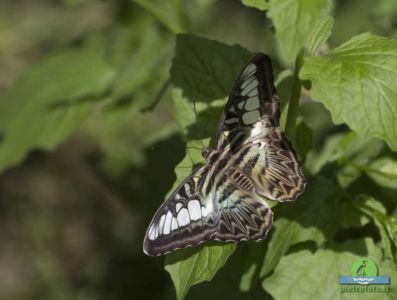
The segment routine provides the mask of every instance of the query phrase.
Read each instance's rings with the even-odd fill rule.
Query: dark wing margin
[[[246,131],[252,129],[260,121],[261,127],[278,127],[280,116],[280,107],[279,100],[276,94],[276,90],[274,84],[273,71],[271,59],[265,54],[259,53],[245,66],[235,82],[225,108],[221,121],[220,128],[217,135],[218,148],[222,148],[225,140],[222,136],[225,132],[234,132],[239,130]]]
[[[143,250],[145,254],[155,256],[165,254],[174,250],[197,245],[209,239],[216,229],[214,225],[213,215],[208,212],[207,206],[203,199],[199,196],[198,190],[201,183],[207,175],[207,167],[203,166],[195,171],[183,181],[171,196],[163,203],[154,216],[148,228],[144,239]]]

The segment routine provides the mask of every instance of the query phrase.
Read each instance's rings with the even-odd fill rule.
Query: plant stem
[[[290,139],[292,143],[295,143],[295,126],[298,113],[301,91],[302,85],[299,79],[299,72],[304,62],[304,54],[303,49],[298,55],[295,61],[295,67],[294,71],[293,78],[291,93],[289,99],[289,103],[286,124],[285,131],[287,135]]]

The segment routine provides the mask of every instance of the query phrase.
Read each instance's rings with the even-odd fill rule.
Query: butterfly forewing
[[[146,233],[144,244],[145,254],[158,255],[189,246],[197,245],[207,240],[235,241],[264,239],[272,225],[273,213],[259,194],[272,200],[285,201],[295,200],[303,191],[305,184],[305,179],[301,170],[298,159],[289,141],[278,128],[280,115],[279,102],[273,82],[273,72],[270,58],[264,54],[258,54],[244,67],[233,87],[222,116],[217,136],[217,149],[206,151],[207,164],[193,172],[164,203],[156,213]]]
[[[158,255],[167,253],[176,249],[183,248],[189,245],[196,245],[208,239],[215,232],[214,221],[214,217],[211,204],[210,199],[199,194],[200,187],[206,179],[208,172],[208,167],[204,166],[194,171],[189,177],[184,180],[170,197],[158,210],[152,220],[147,231],[144,242],[144,252],[149,255]]]
[[[268,127],[278,127],[280,115],[279,101],[275,89],[273,82],[273,73],[271,60],[267,55],[260,53],[253,58],[245,67],[240,74],[233,87],[225,108],[217,136],[218,148],[236,145],[235,140],[235,136],[239,134],[250,135],[252,131],[256,132]],[[242,139],[236,141],[242,143]]]

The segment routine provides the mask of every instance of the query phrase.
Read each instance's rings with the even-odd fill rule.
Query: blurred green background
[[[272,33],[271,23],[264,12],[245,7],[237,0],[164,1],[28,0],[0,0],[0,199],[0,299],[173,299],[175,294],[169,277],[163,268],[163,258],[147,258],[142,251],[143,236],[150,219],[175,180],[174,167],[185,155],[185,142],[174,120],[168,74],[173,55],[175,34],[184,32],[218,40],[225,43],[242,45],[252,51],[265,51],[274,59],[277,72],[286,67]],[[364,31],[388,35],[396,34],[396,12],[394,1],[342,0],[334,3],[335,28],[329,45],[333,47]],[[157,16],[150,3],[161,6]],[[234,297],[240,298],[237,286]],[[5,131],[9,136],[6,142],[3,138]]]

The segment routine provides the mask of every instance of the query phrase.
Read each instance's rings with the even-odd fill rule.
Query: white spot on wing
[[[182,204],[178,202],[176,205],[176,212],[178,213],[181,208],[182,208]]]
[[[260,114],[261,113],[257,110],[254,110],[254,111],[247,112],[243,114],[242,119],[245,125],[246,124],[252,124],[259,120]]]
[[[178,223],[180,226],[184,226],[190,223],[190,220],[188,210],[185,208],[184,208],[178,213],[177,217]]]
[[[155,226],[154,235],[154,239],[158,237],[158,226]]]
[[[237,104],[239,105],[237,105],[240,110],[243,109],[244,103],[244,101],[242,101]]]
[[[256,135],[261,134],[263,131],[262,124],[261,122],[257,122],[254,126],[252,130],[251,129],[250,137],[252,137]]]
[[[163,233],[164,234],[166,235],[170,233],[171,229],[171,228],[172,213],[169,211],[168,211],[166,217],[165,217]]]
[[[160,217],[159,226],[159,233],[162,234],[163,232],[164,223],[165,219],[165,215],[163,215]]]
[[[256,69],[256,66],[252,63],[248,65],[247,65],[246,69],[243,71],[242,75],[245,76],[249,75],[251,73]]]
[[[246,95],[253,90],[257,90],[254,88],[258,85],[258,81],[256,80],[252,80],[252,82],[251,82],[245,87],[244,88],[241,93],[241,95],[245,96]]]
[[[213,212],[213,204],[211,199],[207,204],[207,205],[202,207],[201,211],[202,215],[202,217],[206,217],[207,216]]]
[[[171,223],[171,229],[172,231],[178,228],[178,226],[177,219],[174,217],[173,216]]]
[[[192,200],[188,202],[188,208],[191,220],[195,221],[200,219],[201,217],[201,206],[199,201],[197,200]]]
[[[249,97],[258,96],[258,89],[254,89],[250,91],[247,95]]]
[[[246,101],[245,106],[245,110],[250,111],[255,110],[253,109],[258,109],[259,107],[259,98],[257,97],[252,97],[254,98],[250,98]]]
[[[227,124],[237,123],[239,119],[237,118],[228,118],[230,119],[226,119],[225,122]]]

